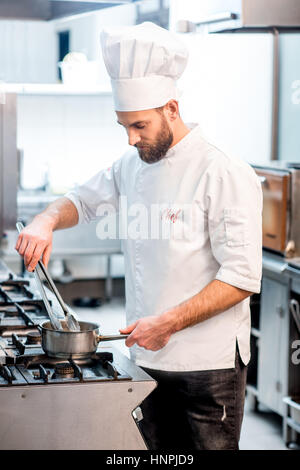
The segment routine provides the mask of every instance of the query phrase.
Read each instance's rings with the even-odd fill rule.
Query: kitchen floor
[[[245,412],[240,442],[240,450],[287,450],[282,437],[282,433],[281,418],[274,413],[266,411],[253,412],[251,408],[251,402],[250,397],[246,397]],[[102,334],[119,334],[119,328],[125,326],[124,299],[120,298],[114,298],[110,303],[105,303],[101,306],[96,308],[81,308],[75,307],[74,310],[82,320],[89,321],[93,321],[99,324]],[[125,355],[129,356],[128,349],[125,345],[123,340],[113,342],[114,346],[121,350]]]

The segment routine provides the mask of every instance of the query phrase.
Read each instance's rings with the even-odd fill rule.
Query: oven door
[[[263,247],[271,249],[280,252],[284,254],[286,250],[289,238],[289,232],[290,216],[289,212],[290,208],[290,173],[287,171],[259,169],[254,169],[261,180],[263,193]]]

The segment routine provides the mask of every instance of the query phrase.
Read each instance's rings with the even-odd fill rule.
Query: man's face
[[[138,150],[140,158],[147,163],[154,163],[160,160],[164,157],[171,145],[173,140],[173,133],[163,112],[153,109],[149,110],[132,112],[124,112],[116,111],[118,119],[118,123],[125,127],[128,135],[129,145],[135,146]]]

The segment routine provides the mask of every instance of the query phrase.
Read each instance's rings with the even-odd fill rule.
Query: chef
[[[145,217],[121,238],[125,261],[126,301],[127,326],[119,332],[129,334],[126,341],[133,361],[147,371],[159,385],[142,404],[143,418],[141,428],[149,448],[155,450],[178,449],[238,449],[243,413],[247,365],[249,361],[250,316],[249,301],[251,294],[260,292],[261,272],[261,227],[262,197],[260,184],[253,170],[247,163],[226,155],[204,139],[198,125],[183,122],[179,112],[179,98],[176,82],[185,69],[188,57],[187,50],[175,34],[148,22],[139,25],[112,31],[103,31],[101,39],[104,59],[111,81],[117,121],[127,133],[131,149],[108,169],[102,170],[86,183],[52,203],[24,229],[17,240],[16,249],[24,258],[27,269],[33,271],[40,256],[47,265],[51,254],[52,231],[90,222],[102,213],[103,206],[121,214],[121,225],[132,221],[132,207],[148,214],[157,213],[151,230],[145,230]]]

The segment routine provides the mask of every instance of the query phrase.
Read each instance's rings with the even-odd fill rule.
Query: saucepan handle
[[[107,341],[123,339],[127,338],[130,335],[100,335],[98,336],[97,337],[97,341],[98,343],[102,341]]]

